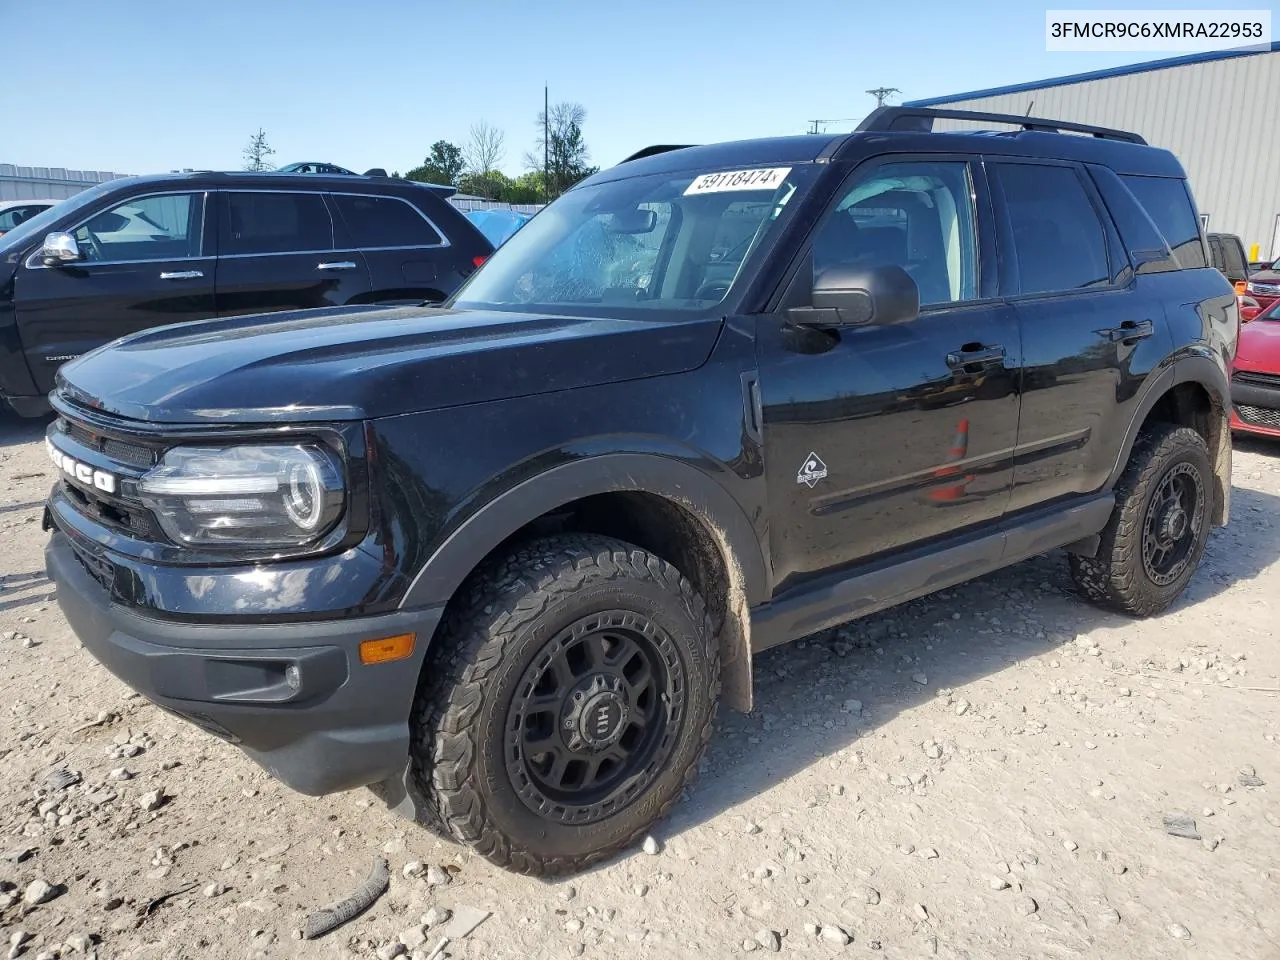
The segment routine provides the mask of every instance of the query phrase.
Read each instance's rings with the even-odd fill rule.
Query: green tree
[[[562,102],[551,106],[549,116],[540,111],[537,118],[537,133],[535,150],[525,156],[526,167],[533,172],[546,167],[545,200],[553,199],[582,179],[596,172],[599,167],[589,166],[589,151],[582,130],[586,117],[586,110],[580,103]]]
[[[542,202],[544,195],[542,171],[540,167],[538,170],[528,172],[510,181],[502,198],[505,202],[521,204],[532,204]]]
[[[464,174],[460,179],[458,188],[461,193],[482,196],[487,199],[506,202],[511,202],[508,195],[514,186],[514,182],[499,170],[492,170],[487,175],[471,172]]]
[[[431,145],[430,151],[421,165],[408,171],[405,175],[407,179],[422,182],[453,186],[457,186],[466,166],[461,148],[448,141],[440,140]]]
[[[248,145],[243,149],[244,169],[251,171],[261,171],[270,169],[269,159],[276,151],[268,144],[265,132],[261,127],[257,132],[252,135]]]

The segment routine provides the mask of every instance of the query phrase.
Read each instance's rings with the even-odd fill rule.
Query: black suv
[[[1031,119],[885,107],[852,133],[649,150],[578,185],[527,224],[444,306],[217,321],[140,334],[65,366],[59,378],[48,448],[62,475],[47,506],[47,563],[68,621],[97,659],[157,704],[234,743],[290,786],[315,795],[372,783],[388,803],[516,870],[547,874],[579,868],[632,843],[681,795],[708,741],[718,700],[750,710],[752,654],[1062,546],[1085,597],[1131,616],[1159,614],[1179,596],[1198,567],[1211,526],[1227,522],[1231,463],[1227,374],[1240,326],[1233,288],[1208,263],[1196,211],[1178,160],[1129,133]],[[1012,124],[1010,133],[931,133],[936,116]]]
[[[119,179],[91,188],[26,221],[0,239],[0,394],[22,416],[48,412],[47,396],[59,365],[120,336],[175,322],[295,309],[440,300],[453,293],[494,248],[447,199],[453,189],[381,177],[208,172]]]

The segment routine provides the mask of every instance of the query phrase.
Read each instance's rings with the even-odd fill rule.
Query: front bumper
[[[85,568],[94,561],[77,550],[66,533],[54,532],[46,549],[46,570],[56,585],[59,605],[83,645],[116,676],[159,706],[238,746],[276,778],[302,793],[317,795],[353,788],[402,775],[409,758],[409,717],[425,652],[443,612],[443,607],[342,620],[276,623],[187,623],[144,617],[112,601],[107,591]],[[358,645],[363,641],[408,633],[417,634],[411,658],[371,665],[361,664]]]

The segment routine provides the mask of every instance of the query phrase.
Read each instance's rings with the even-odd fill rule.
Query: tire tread
[[[521,630],[536,621],[557,599],[574,593],[591,580],[631,580],[652,582],[679,599],[691,622],[702,625],[696,638],[714,681],[705,722],[694,732],[698,747],[678,789],[661,807],[655,819],[664,818],[693,779],[711,736],[720,687],[719,648],[705,603],[686,578],[668,562],[621,541],[597,535],[575,534],[541,539],[522,546],[472,579],[464,588],[463,600],[448,616],[424,670],[411,724],[414,756],[411,779],[423,803],[427,825],[437,828],[497,865],[528,875],[556,875],[580,870],[636,843],[652,825],[648,821],[612,847],[585,856],[547,857],[513,845],[492,822],[475,781],[476,720],[484,704],[486,688],[495,674],[510,663],[510,649]]]
[[[1190,427],[1168,424],[1161,424],[1141,434],[1136,442],[1125,470],[1115,488],[1115,507],[1094,557],[1071,555],[1069,559],[1071,573],[1078,588],[1089,601],[1103,608],[1138,617],[1151,616],[1165,610],[1185,587],[1185,581],[1172,591],[1157,587],[1148,580],[1142,568],[1142,538],[1146,505],[1153,488],[1171,465],[1181,459],[1198,455],[1209,465],[1208,449],[1202,436]],[[1188,581],[1199,564],[1207,535],[1207,529],[1196,548],[1197,555],[1189,566]],[[1206,497],[1213,497],[1211,470],[1203,489]],[[1205,527],[1212,514],[1212,503],[1205,503]]]

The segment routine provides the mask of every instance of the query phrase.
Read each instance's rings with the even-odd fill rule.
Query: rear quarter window
[[[1178,179],[1125,175],[1120,178],[1143,207],[1164,236],[1179,266],[1185,269],[1207,266],[1198,219],[1185,181]]]
[[[437,246],[444,242],[440,234],[417,209],[407,202],[396,197],[379,197],[364,195],[335,194],[331,196],[350,232],[355,245],[364,249]]]

